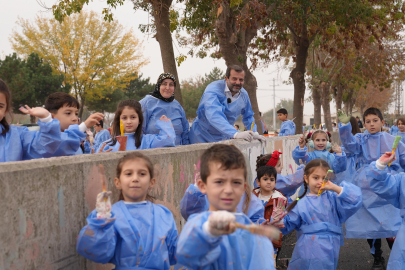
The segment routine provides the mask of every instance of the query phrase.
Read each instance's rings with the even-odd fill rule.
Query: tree
[[[63,85],[64,78],[64,74],[54,75],[51,66],[43,61],[36,53],[33,53],[28,56],[27,60],[23,60],[17,57],[16,53],[11,54],[13,55],[8,56],[2,61],[0,61],[0,78],[4,80],[7,84],[12,93],[13,112],[20,113],[19,108],[26,104],[32,107],[42,107],[46,99],[51,93],[58,92],[69,92],[70,88],[70,85]],[[35,122],[35,117],[30,117],[31,124]]]
[[[170,72],[175,76],[178,82],[180,82],[176,65],[176,60],[174,55],[173,42],[171,34],[177,28],[177,13],[171,9],[172,0],[131,0],[134,6],[134,10],[143,10],[147,12],[152,16],[153,20],[152,24],[140,25],[140,31],[155,34],[155,38],[159,42],[163,65],[164,72]],[[59,0],[58,4],[54,5],[52,8],[54,16],[58,21],[62,22],[66,16],[69,16],[74,13],[80,13],[84,4],[89,4],[89,0]],[[113,21],[113,15],[111,9],[123,4],[125,0],[108,0],[107,3],[108,7],[104,8],[103,12],[105,20],[110,22]],[[183,101],[181,93],[180,84],[178,88],[178,94],[176,98],[182,106],[183,105]],[[182,62],[182,56],[178,63]]]
[[[360,88],[356,98],[355,103],[356,107],[360,109],[361,114],[363,114],[365,109],[371,107],[382,108],[382,111],[386,111],[388,109],[388,105],[394,100],[394,92],[395,94],[394,85],[393,87],[381,90],[379,87],[375,87],[374,85],[370,83],[365,87]]]
[[[83,12],[67,18],[61,23],[52,18],[37,16],[33,23],[20,18],[18,24],[22,29],[22,33],[13,30],[11,41],[13,49],[21,55],[26,56],[33,52],[37,53],[45,61],[58,73],[64,75],[65,83],[72,85],[73,94],[81,103],[81,108],[79,112],[81,118],[86,101],[97,96],[100,92],[107,91],[105,94],[113,92],[115,88],[123,87],[132,79],[134,74],[148,62],[142,57],[141,44],[135,37],[131,31],[124,32],[122,25],[115,21],[110,23],[102,21],[94,12]]]
[[[122,90],[124,94],[127,99],[134,99],[139,101],[140,100],[144,98],[145,96],[154,91],[155,85],[151,83],[150,82],[150,77],[143,79],[143,74],[138,74],[140,75],[136,75],[136,78],[130,81],[130,83],[125,87]],[[177,88],[176,86],[176,90],[175,94],[177,100],[178,93]]]

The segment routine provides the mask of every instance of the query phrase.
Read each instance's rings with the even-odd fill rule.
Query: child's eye
[[[125,175],[129,176],[133,174],[131,173],[126,173]]]
[[[238,181],[235,181],[234,184],[239,185],[242,183]]]

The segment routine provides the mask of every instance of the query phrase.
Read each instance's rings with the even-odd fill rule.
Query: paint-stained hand
[[[277,199],[279,200],[273,199],[273,206],[272,219],[276,222],[282,220],[287,213],[285,211],[287,203],[287,200],[281,197]]]
[[[338,111],[337,115],[338,114],[339,121],[343,124],[345,124],[349,123],[351,117],[350,115],[346,115],[346,113],[342,111]]]
[[[381,165],[387,165],[393,161],[395,160],[395,152],[394,154],[391,152],[386,152],[386,153],[382,155],[379,159],[380,160],[378,160]]]
[[[98,153],[105,153],[110,152],[114,149],[111,148],[107,150],[104,152],[104,149],[106,145],[106,143],[103,143],[102,147],[100,147],[100,150],[99,148]]]
[[[111,191],[104,191],[100,193],[97,196],[96,204],[97,218],[110,218],[111,216],[111,202],[110,198],[112,193]]]
[[[159,120],[166,122],[169,122],[167,121],[171,120],[164,115],[162,115]]]
[[[215,236],[219,236],[233,233],[236,229],[236,227],[234,223],[236,219],[234,215],[234,214],[231,213],[227,211],[215,211],[210,214],[210,215],[207,222],[208,222],[208,229],[209,233]]]
[[[336,153],[342,153],[342,150],[340,146],[335,143],[334,143],[332,147],[332,150]]]
[[[306,144],[306,141],[304,136],[301,136],[299,139],[299,146],[300,148],[304,148]]]

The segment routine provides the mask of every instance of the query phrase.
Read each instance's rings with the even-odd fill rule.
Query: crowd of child
[[[367,239],[374,260],[373,269],[385,269],[385,261],[382,255],[381,238],[385,238],[392,250],[387,269],[405,269],[405,225],[402,224],[405,212],[405,173],[405,119],[401,118],[397,120],[398,134],[403,140],[394,146],[395,137],[382,130],[384,122],[381,112],[375,108],[368,108],[362,116],[366,130],[361,134],[355,118],[340,113],[339,134],[342,147],[332,143],[330,133],[323,130],[314,130],[299,140],[299,144],[292,153],[293,159],[299,166],[294,174],[286,176],[280,175],[283,167],[280,151],[257,157],[257,175],[253,191],[248,182],[248,169],[243,154],[233,145],[215,144],[201,155],[201,169],[193,184],[188,187],[180,204],[181,214],[187,221],[179,236],[172,213],[164,206],[152,203],[155,199],[148,194],[155,184],[152,162],[138,151],[123,156],[118,162],[114,184],[121,193],[117,203],[111,206],[111,191],[104,191],[97,196],[96,208],[87,219],[87,225],[81,230],[77,242],[77,252],[93,262],[114,264],[117,270],[134,269],[169,269],[173,265],[178,269],[275,269],[278,255],[282,247],[281,236],[296,230],[298,239],[288,269],[337,269],[340,250],[345,238]],[[121,145],[118,139],[123,132],[128,138],[125,149],[130,150],[175,146],[176,135],[170,120],[163,115],[154,126],[160,130],[160,134],[143,134],[142,127],[144,122],[141,104],[133,99],[119,102],[110,133],[102,131],[103,113],[94,113],[84,122],[79,124],[77,115],[81,104],[73,97],[64,93],[50,94],[43,108],[22,107],[20,111],[39,118],[40,131],[30,131],[26,128],[9,125],[4,117],[11,107],[11,94],[4,82],[0,80],[0,144],[5,146],[0,151],[0,162],[79,154],[82,145],[86,153],[117,151]],[[283,109],[277,112],[282,123],[279,136],[295,135],[295,124],[287,119],[287,111]],[[94,143],[89,139],[92,135],[88,129],[94,126],[97,132]],[[258,228],[264,228],[272,235],[271,239],[263,235]],[[336,175],[336,181],[330,181],[331,169]],[[292,200],[294,194],[299,196]]]

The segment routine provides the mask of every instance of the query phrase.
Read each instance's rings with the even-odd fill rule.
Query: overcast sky
[[[131,1],[127,0],[124,5],[117,8],[114,12],[114,19],[118,21],[126,28],[133,30],[137,38],[143,41],[144,51],[145,56],[149,58],[150,63],[141,70],[145,77],[150,77],[152,82],[156,81],[158,77],[163,71],[163,66],[161,61],[159,44],[156,40],[141,33],[138,28],[139,24],[146,24],[148,21],[148,13],[141,11],[134,12]],[[51,12],[45,12],[36,0],[1,0],[0,19],[0,56],[3,60],[5,56],[13,53],[9,39],[13,28],[18,31],[21,30],[16,24],[18,17],[33,20],[37,14],[43,13],[46,16],[52,16]],[[259,109],[263,112],[267,111],[273,108],[273,101],[272,92],[273,78],[276,78],[276,104],[283,98],[288,98],[293,99],[293,85],[287,85],[282,83],[288,79],[289,71],[278,72],[277,65],[273,64],[267,68],[253,71],[258,83],[258,95]],[[208,57],[203,59],[189,57],[178,69],[179,80],[190,78],[208,73],[216,66],[225,72],[226,67],[224,60],[214,60]],[[93,10],[101,14],[102,8],[106,6],[106,0],[95,0],[86,7],[87,10]],[[313,107],[312,103],[304,103],[304,114],[313,114]],[[177,57],[181,53],[186,54],[187,50],[180,47],[175,40],[175,53]],[[40,0],[50,7],[57,0]],[[332,104],[332,113],[334,113],[335,104]]]

